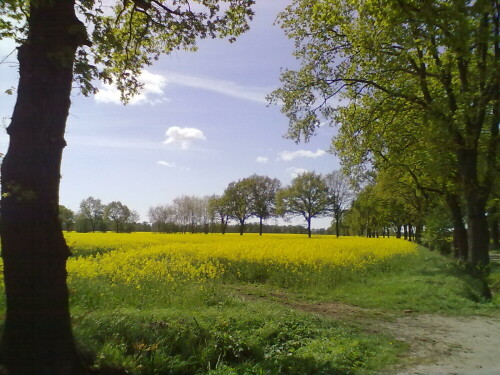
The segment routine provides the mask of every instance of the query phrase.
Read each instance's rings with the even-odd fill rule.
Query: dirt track
[[[402,361],[405,365],[381,373],[380,375],[500,375],[500,318],[479,316],[471,317],[451,317],[435,315],[417,315],[411,312],[406,313],[388,320],[386,315],[373,310],[369,310],[336,302],[311,304],[304,302],[291,302],[282,295],[275,294],[270,297],[275,301],[294,309],[331,317],[356,321],[367,322],[360,324],[371,332],[388,334],[395,337],[399,341],[407,343],[410,349],[404,356]]]
[[[399,340],[406,342],[411,346],[407,358],[412,362],[421,364],[411,366],[404,369],[397,369],[386,374],[409,375],[500,375],[500,319],[487,317],[447,317],[432,315],[421,315],[397,318],[394,322],[379,323],[380,330],[394,336]]]

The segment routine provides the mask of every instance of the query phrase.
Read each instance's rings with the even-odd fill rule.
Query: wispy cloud
[[[289,161],[293,160],[297,158],[317,158],[322,156],[326,154],[327,153],[323,150],[319,149],[314,152],[309,150],[285,151],[279,153],[279,159],[285,161]]]
[[[303,168],[302,168],[291,167],[286,169],[287,172],[291,174],[289,175],[293,178],[294,178],[298,177],[301,173],[302,174],[309,171],[308,170]]]
[[[229,96],[260,103],[267,104],[266,96],[272,89],[247,86],[230,81],[201,77],[187,75],[170,72],[171,73],[166,74],[167,82],[171,84],[186,86],[215,92]]]
[[[166,86],[167,82],[164,76],[158,74],[154,74],[146,70],[143,70],[138,80],[144,85],[139,94],[131,98],[129,104],[134,105],[148,104],[153,105],[165,102],[169,100],[164,95],[164,87]],[[104,84],[95,95],[94,98],[99,103],[104,103],[121,104],[120,97],[120,92],[115,84]]]
[[[157,161],[157,163],[158,164],[164,167],[170,168],[174,168],[176,167],[176,163],[172,162],[162,161],[164,160],[161,160]]]
[[[166,133],[167,139],[163,142],[166,144],[179,144],[182,149],[186,149],[195,141],[206,140],[206,136],[204,134],[200,129],[188,127],[182,127],[174,126],[167,129]]]
[[[190,169],[189,167],[177,166],[178,165],[174,162],[170,162],[162,160],[160,160],[156,162],[159,165],[166,168],[177,169],[183,171],[189,171]]]
[[[270,158],[262,156],[258,156],[256,159],[256,162],[264,164],[268,162]]]

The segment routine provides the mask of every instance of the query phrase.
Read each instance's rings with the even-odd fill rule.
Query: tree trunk
[[[494,250],[495,249],[499,249],[500,247],[499,225],[497,207],[495,204],[489,211],[488,214],[489,223],[490,231],[491,244]]]
[[[463,261],[467,261],[468,257],[468,246],[467,231],[464,224],[462,210],[459,202],[459,198],[455,195],[449,195],[446,197],[446,201],[451,213],[453,225],[453,237],[454,257]]]
[[[396,238],[400,239],[402,235],[401,225],[400,225],[396,227]]]
[[[419,223],[417,223],[415,229],[415,234],[414,239],[415,237],[415,242],[420,245],[422,244],[422,240],[423,224]]]
[[[241,236],[243,235],[244,231],[244,220],[240,220],[240,232],[239,232]]]
[[[339,237],[340,235],[340,230],[339,232],[340,226],[340,216],[341,215],[337,214],[335,216],[335,221],[336,221],[335,225],[336,231],[336,237]]]
[[[263,221],[262,217],[260,217],[259,228],[259,235],[262,236],[263,230]]]
[[[487,188],[482,188],[478,180],[477,163],[477,150],[460,150],[458,153],[458,159],[460,167],[460,172],[464,189],[465,205],[467,216],[468,254],[468,262],[472,267],[481,266],[485,266],[489,264],[489,235],[488,224],[486,214]]]
[[[407,240],[408,238],[408,231],[407,227],[408,228],[406,224],[404,224],[403,227],[404,236],[404,240]]]
[[[49,2],[38,2],[36,7],[32,5],[30,11],[28,40],[18,51],[20,77],[17,100],[8,132],[10,139],[9,148],[2,165],[2,189],[1,232],[6,300],[6,315],[1,346],[2,361],[9,375],[28,374],[81,374],[85,372],[76,350],[72,334],[66,280],[66,260],[70,253],[63,237],[58,215],[60,168],[63,149],[65,145],[64,132],[70,105],[70,94],[73,77],[72,68],[76,48],[85,41],[84,28],[75,16],[73,0],[54,0]]]
[[[311,238],[312,233],[311,230],[311,218],[306,218],[307,224],[308,225],[307,228],[308,238]]]

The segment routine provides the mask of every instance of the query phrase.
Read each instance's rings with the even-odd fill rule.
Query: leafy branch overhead
[[[122,94],[122,102],[127,103],[131,96],[137,93],[142,85],[137,78],[144,67],[150,65],[163,54],[168,54],[176,50],[197,50],[197,39],[214,38],[227,38],[232,42],[238,36],[249,29],[249,23],[253,16],[252,6],[255,0],[178,0],[168,1],[146,0],[119,0],[108,2],[89,0],[78,0],[76,4],[77,15],[85,26],[88,42],[78,50],[74,67],[75,79],[83,94],[88,95],[97,92],[96,79],[108,83],[115,83]],[[26,37],[26,23],[29,17],[29,3],[23,0],[8,0],[0,3],[0,39],[12,38],[21,43]]]

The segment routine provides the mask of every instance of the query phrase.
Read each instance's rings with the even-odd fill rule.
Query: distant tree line
[[[82,200],[79,211],[75,213],[64,206],[60,206],[60,218],[63,229],[81,232],[111,231],[120,232],[149,231],[164,233],[254,233],[274,233],[319,234],[350,235],[372,237],[395,237],[410,240],[447,254],[452,253],[456,258],[463,259],[461,239],[466,237],[463,212],[457,221],[448,209],[449,203],[439,194],[424,194],[410,174],[398,173],[394,170],[390,173],[370,172],[354,181],[340,170],[324,175],[313,172],[305,172],[294,178],[289,185],[283,187],[278,179],[265,176],[254,175],[229,183],[222,194],[201,197],[184,195],[176,198],[170,203],[150,207],[148,213],[149,222],[141,222],[138,214],[119,201],[103,204],[100,199],[92,197]],[[498,197],[490,201],[489,220],[492,246],[499,246],[498,221]],[[312,220],[321,217],[332,217],[331,227],[317,230],[312,229]],[[305,226],[288,224],[293,217],[299,217],[305,220]],[[279,225],[275,222],[280,217],[287,224]],[[462,235],[456,228],[462,226]],[[274,220],[274,224],[269,224],[268,220]]]
[[[61,224],[63,230],[70,231],[74,230],[78,232],[104,232],[112,230],[118,233],[122,233],[139,231],[150,231],[151,227],[149,223],[145,222],[140,223],[140,216],[136,211],[129,209],[126,205],[119,201],[114,201],[104,205],[101,200],[91,196],[81,201],[79,211],[76,213],[64,206],[59,205],[59,216]]]
[[[278,179],[265,176],[254,175],[229,183],[222,194],[202,197],[184,196],[174,199],[172,203],[150,207],[148,215],[154,232],[208,232],[239,232],[242,236],[244,232],[269,233],[307,233],[310,237],[313,232],[311,224],[313,218],[333,215],[337,230],[335,234],[340,235],[340,223],[353,195],[348,179],[342,172],[337,171],[325,176],[312,172],[306,172],[294,178],[289,186],[283,187]],[[307,224],[306,228],[295,225],[266,225],[265,221],[282,217],[286,221],[295,216],[303,217]],[[322,230],[321,233],[333,233],[328,230]]]

